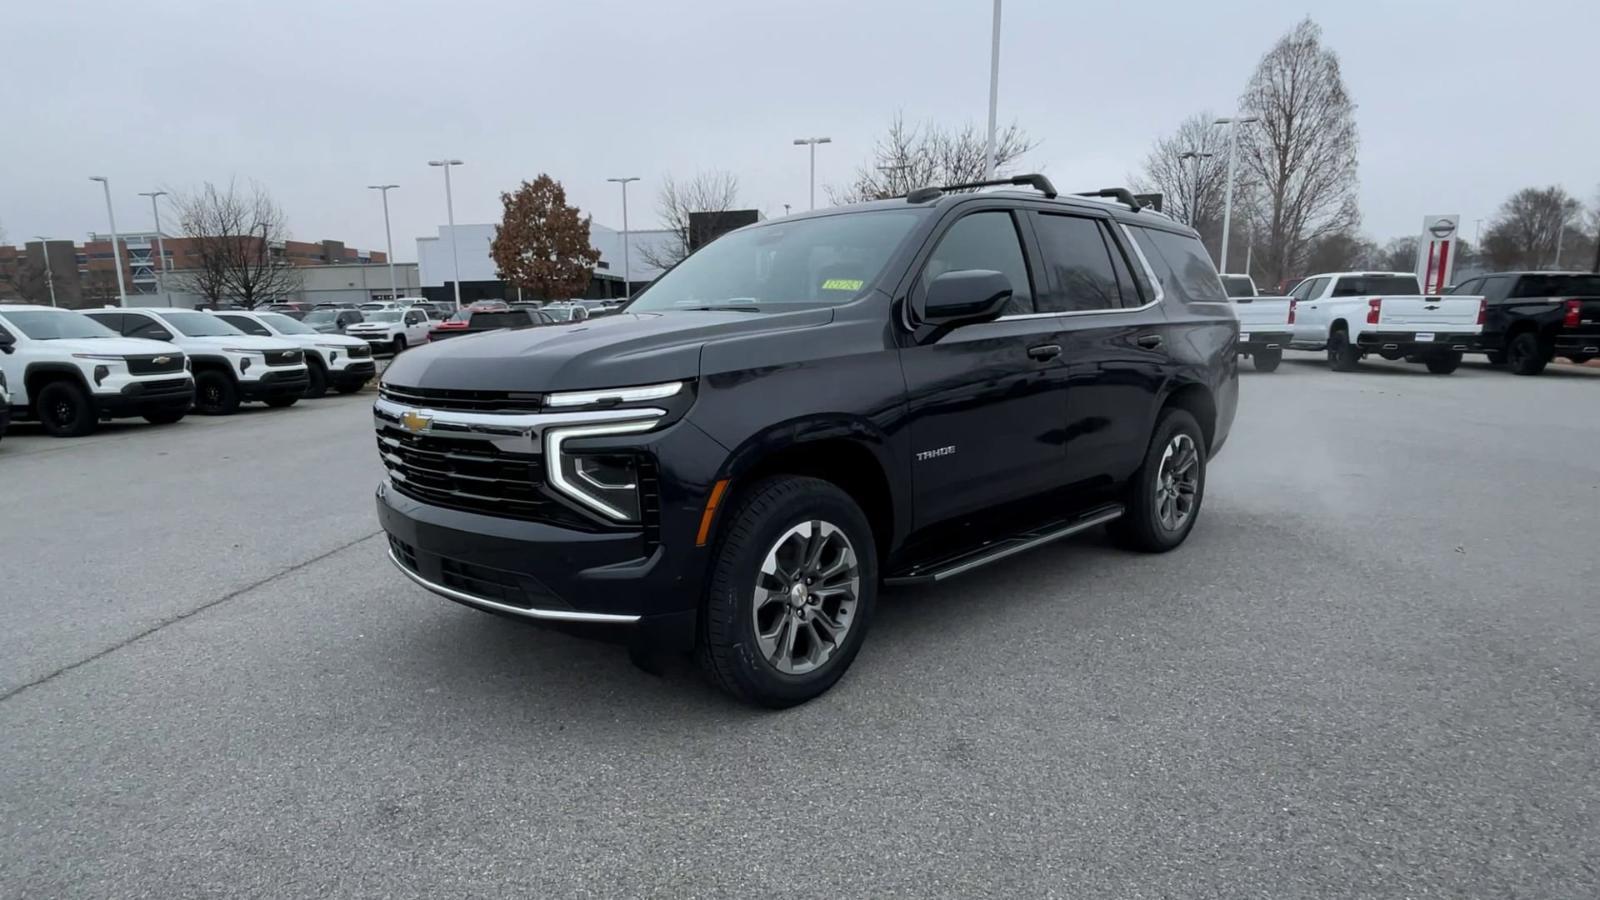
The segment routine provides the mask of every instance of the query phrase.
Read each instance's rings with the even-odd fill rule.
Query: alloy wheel
[[[1174,434],[1163,453],[1156,475],[1157,482],[1154,494],[1155,512],[1162,527],[1169,532],[1179,531],[1193,514],[1198,493],[1200,472],[1198,450],[1192,437],[1185,433]]]
[[[779,673],[801,676],[822,666],[842,645],[853,624],[860,595],[860,574],[857,554],[845,532],[827,521],[812,520],[795,525],[783,533],[768,551],[757,575],[752,610],[752,621],[760,653]]]

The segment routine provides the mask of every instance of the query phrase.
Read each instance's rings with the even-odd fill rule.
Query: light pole
[[[1239,125],[1259,122],[1259,117],[1223,117],[1215,120],[1214,124],[1229,126],[1228,163],[1225,197],[1224,219],[1220,260],[1220,270],[1225,274],[1228,270],[1228,256],[1231,225],[1231,207],[1235,182],[1237,131]]]
[[[622,238],[624,262],[623,271],[623,294],[624,298],[631,296],[631,279],[630,256],[627,205],[627,186],[629,182],[640,180],[638,176],[608,178],[607,182],[620,183],[622,191]]]
[[[785,203],[784,202],[783,206],[785,210],[785,216],[788,216],[790,213],[791,204]]]
[[[1001,14],[1001,0],[994,0],[991,49],[991,63],[988,112],[985,170],[985,180],[994,180],[996,165],[995,155],[996,147],[997,110]]]
[[[815,210],[815,149],[817,144],[830,143],[831,137],[812,137],[808,138],[799,138],[792,141],[796,145],[809,145],[810,159],[810,209]]]
[[[1555,246],[1554,257],[1552,268],[1559,270],[1561,257],[1562,245],[1564,239],[1565,219],[1558,224],[1558,229]]]
[[[455,308],[458,313],[461,308],[461,292],[457,238],[453,216],[453,200],[451,190],[450,167],[464,164],[460,159],[446,159],[429,161],[429,166],[440,167],[444,169],[447,204],[447,219],[451,235],[450,242],[453,263]]]
[[[1195,160],[1193,181],[1189,206],[1189,224],[1192,228],[1197,226],[1197,208],[1199,200],[1199,185],[1201,160],[1213,157],[1215,154],[1192,151],[1185,151],[1179,155],[1179,159],[1191,159]]]
[[[114,261],[118,286],[118,306],[126,306],[126,296],[118,236],[115,223],[108,178],[104,176],[91,176],[89,180],[100,182],[103,186],[107,208],[110,227]]]
[[[41,242],[42,253],[46,270],[46,280],[52,307],[57,306],[57,302],[53,279],[53,273],[48,254],[48,238],[41,235],[34,236]]]
[[[163,250],[162,239],[157,198],[168,195],[166,191],[154,191],[150,192],[139,192],[140,196],[149,197],[151,201],[155,232],[155,247],[158,261],[162,264],[159,272],[155,273],[158,280],[158,287],[167,298],[167,305],[172,306],[170,296],[166,294],[166,288],[163,277],[168,268]]]
[[[387,192],[398,187],[398,184],[385,184],[381,185],[368,185],[369,189],[379,190],[381,192],[384,215],[388,266],[391,282],[391,300],[399,299],[399,294],[395,270],[395,266],[390,225],[389,209],[387,201]]]

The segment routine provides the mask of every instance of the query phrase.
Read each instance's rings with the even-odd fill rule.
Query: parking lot
[[[1272,376],[1245,371],[1234,433],[1211,469],[1203,517],[1186,545],[1162,557],[1128,556],[1094,533],[936,587],[886,592],[861,657],[831,694],[783,714],[746,709],[703,684],[686,660],[655,676],[632,667],[623,650],[516,625],[447,603],[411,585],[387,563],[371,505],[379,472],[366,394],[167,426],[112,424],[86,440],[52,440],[20,426],[0,441],[0,593],[6,600],[0,652],[0,896],[994,896],[998,897],[1593,896],[1600,891],[1600,613],[1595,526],[1600,506],[1600,371],[1555,365],[1541,378],[1514,378],[1473,358],[1451,377],[1379,361],[1342,376],[1309,354],[1292,354]]]

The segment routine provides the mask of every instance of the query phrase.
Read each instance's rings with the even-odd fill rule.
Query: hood
[[[708,311],[677,311],[662,313],[622,313],[575,323],[471,334],[413,349],[399,356],[387,369],[382,381],[396,385],[445,389],[539,391],[592,389],[647,384],[698,376],[700,348],[707,343],[820,326],[832,320],[832,309],[820,309],[783,313],[751,313]]]
[[[180,342],[198,347],[217,348],[233,348],[249,350],[270,351],[295,350],[300,347],[282,338],[270,338],[248,335],[223,335],[221,336],[191,337],[179,337]]]
[[[336,334],[324,334],[320,333],[315,335],[298,334],[294,335],[277,335],[273,339],[290,343],[301,348],[308,349],[318,346],[339,346],[344,347],[367,346],[367,342],[356,338],[347,337]]]
[[[346,332],[365,331],[385,331],[403,327],[403,323],[399,322],[382,322],[364,321],[351,324],[346,327]]]
[[[125,356],[174,355],[184,354],[182,349],[163,341],[119,337],[115,338],[56,339],[39,342],[54,352]]]

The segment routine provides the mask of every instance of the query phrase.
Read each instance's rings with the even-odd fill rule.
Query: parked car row
[[[305,397],[320,397],[330,389],[343,393],[358,391],[377,374],[372,349],[366,340],[320,333],[280,313],[236,311],[213,312],[170,308],[106,308],[83,312],[32,305],[0,305],[0,426],[13,419],[39,422],[47,434],[63,437],[88,435],[104,420],[141,417],[154,424],[171,424],[193,411],[210,415],[232,414],[245,402],[262,402],[271,407],[288,407]]]
[[[1285,348],[1324,351],[1335,371],[1350,371],[1367,355],[1422,364],[1435,374],[1453,373],[1466,353],[1485,353],[1492,364],[1509,366],[1516,375],[1536,375],[1558,355],[1583,363],[1600,356],[1600,275],[1564,272],[1510,272],[1474,277],[1437,295],[1422,294],[1415,274],[1390,272],[1342,272],[1313,275],[1300,281],[1288,296],[1260,296],[1247,275],[1220,276],[1240,319],[1239,356],[1251,358],[1256,369],[1267,373],[1277,368]]]

